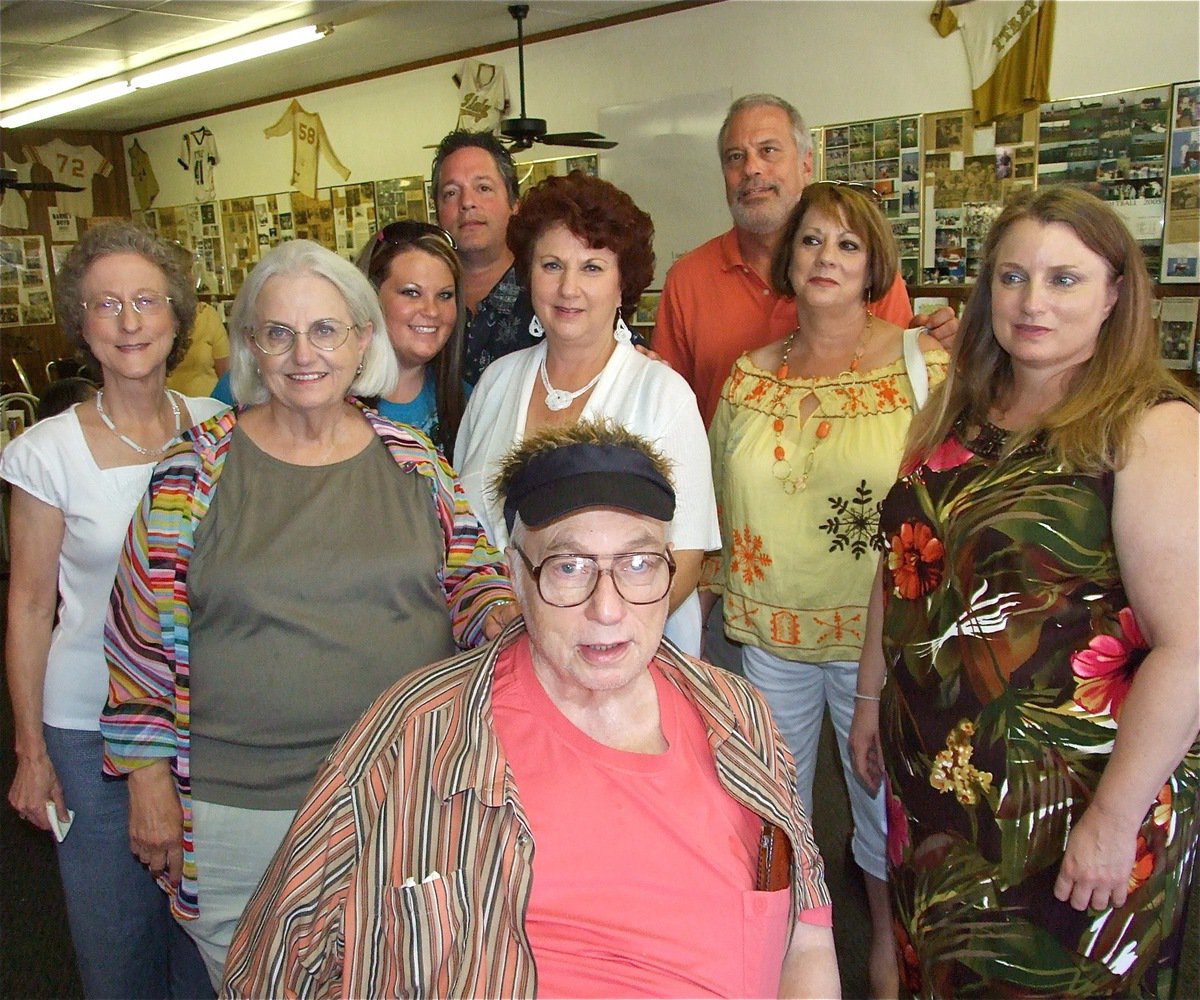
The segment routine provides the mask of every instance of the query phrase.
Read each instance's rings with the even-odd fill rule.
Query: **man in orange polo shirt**
[[[685,254],[671,267],[665,282],[651,348],[687,380],[695,392],[706,426],[711,422],[723,385],[736,359],[743,353],[783,338],[796,325],[794,299],[778,295],[769,284],[770,263],[786,221],[813,174],[812,138],[801,116],[791,104],[772,94],[751,94],[734,101],[719,134],[718,145],[734,228]],[[903,280],[897,275],[891,290],[872,310],[881,318],[906,328],[914,318]],[[953,310],[946,307],[920,321],[948,347],[958,326]]]

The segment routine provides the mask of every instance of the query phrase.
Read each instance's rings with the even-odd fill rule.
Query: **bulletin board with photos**
[[[289,239],[311,239],[353,261],[373,234],[389,223],[403,219],[426,221],[433,217],[428,181],[419,175],[321,188],[316,200],[296,191],[176,206],[162,206],[132,213],[134,218],[167,239],[179,242],[195,254],[200,293],[224,299],[237,295],[249,271],[269,248]],[[521,192],[548,176],[564,175],[576,168],[596,177],[600,168],[597,154],[521,162],[518,166]],[[3,294],[19,297],[19,289]]]
[[[216,202],[204,202],[178,206],[166,206],[133,213],[135,217],[164,238],[178,243],[192,252],[198,291],[204,294],[220,294],[225,267],[225,252],[219,210]]]
[[[1112,204],[1141,246],[1151,276],[1157,279],[1161,272],[1164,229],[1164,180],[1170,118],[1171,87],[1163,86],[1054,102],[1041,106],[1039,124],[1038,185],[1065,184],[1084,189]]]
[[[1069,183],[1108,201],[1140,242],[1149,272],[1163,295],[1154,306],[1167,365],[1196,370],[1200,357],[1195,345],[1200,298],[1169,293],[1166,286],[1200,283],[1200,82],[1195,81],[1052,102],[979,128],[970,109],[833,124],[814,130],[814,175],[829,180],[866,184],[875,189],[900,245],[902,275],[909,286],[970,286],[978,275],[985,236],[1011,195],[1022,188]]]
[[[902,275],[910,285],[959,285],[972,283],[978,271],[984,236],[1013,191],[1059,182],[1080,187],[1111,203],[1141,244],[1151,276],[1162,284],[1197,282],[1197,244],[1200,239],[1200,83],[1191,82],[1059,101],[976,128],[970,109],[827,125],[814,132],[814,167],[823,179],[871,185],[879,194],[900,246]]]
[[[247,273],[267,249],[289,239],[312,239],[331,248],[335,243],[332,206],[328,194],[315,200],[295,191],[267,195],[177,206],[164,206],[133,213],[133,217],[160,235],[193,250],[200,294],[231,298],[239,291]]]
[[[1166,213],[1164,227],[1161,281],[1165,284],[1199,282],[1198,259],[1200,255],[1200,81],[1174,85],[1171,103],[1171,127],[1166,187]]]
[[[335,244],[334,248],[338,254],[353,262],[377,229],[375,185],[369,182],[336,186],[329,188]]]
[[[900,271],[909,284],[919,283],[920,225],[920,140],[922,127],[920,117],[913,115],[824,126],[821,131],[820,166],[825,180],[866,185],[880,196],[881,206],[893,229],[900,254]],[[814,172],[818,177],[818,157],[814,154]]]
[[[30,236],[0,236],[0,327],[15,327],[53,324],[56,319],[51,291],[45,239],[42,235]]]
[[[1197,257],[1200,252],[1200,216],[1196,203],[1196,182],[1200,181],[1200,145],[1197,141],[1196,112],[1200,84],[1193,82],[1092,96],[1042,105],[1039,116],[1038,185],[1066,183],[1086,190],[1110,203],[1140,244],[1151,278],[1162,286],[1163,295],[1152,304],[1164,361],[1169,368],[1194,371],[1197,359],[1196,334],[1200,297],[1167,293],[1166,286],[1197,282]]]
[[[375,190],[375,208],[378,225],[381,229],[392,222],[407,220],[428,222],[430,218],[425,179],[420,174],[411,176],[387,179],[374,182]]]
[[[971,110],[923,115],[923,164],[920,170],[923,189],[923,221],[921,241],[921,284],[971,284],[978,274],[985,235],[1012,192],[1035,185],[1037,112],[1009,116],[987,126],[975,128]]]
[[[224,200],[220,203],[226,246],[227,281],[224,293],[236,296],[250,270],[270,248],[290,239],[310,239],[332,249],[335,245],[332,204],[327,193],[314,199],[298,191],[280,193],[250,198]]]

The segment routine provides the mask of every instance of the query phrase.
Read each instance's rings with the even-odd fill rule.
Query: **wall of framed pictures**
[[[289,239],[311,239],[354,261],[368,240],[385,225],[403,218],[426,222],[431,218],[429,182],[419,175],[319,188],[315,199],[296,191],[175,206],[164,206],[133,212],[133,217],[164,237],[191,249],[195,257],[200,293],[221,301],[237,295],[247,274],[269,248]],[[522,162],[520,179],[522,191],[551,175],[563,175],[576,168],[598,176],[600,160],[594,154]]]
[[[1109,202],[1138,240],[1159,298],[1155,305],[1165,359],[1171,367],[1194,369],[1200,355],[1196,348],[1200,246],[1200,82],[1194,81],[1063,100],[977,128],[970,109],[824,125],[814,132],[821,142],[814,163],[822,179],[870,185],[875,191],[898,239],[903,277],[915,296],[941,296],[961,303],[978,273],[984,237],[1010,195],[1021,189],[1062,183],[1081,188]]]
[[[977,273],[981,239],[1010,194],[1035,185],[1066,184],[1082,188],[1111,203],[1141,244],[1151,276],[1162,284],[1197,282],[1197,241],[1200,237],[1200,83],[1193,82],[1057,101],[978,129],[969,110],[895,117],[822,126],[821,175],[824,179],[868,184],[876,190],[900,243],[903,275],[910,285],[968,285]]]
[[[920,155],[922,122],[919,115],[824,127],[822,131],[821,162],[825,179],[869,185],[879,194],[884,212],[892,226],[900,253],[900,270],[907,283],[916,284],[920,277]]]

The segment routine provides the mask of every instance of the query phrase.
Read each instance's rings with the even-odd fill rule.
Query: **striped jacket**
[[[530,894],[535,847],[505,755],[492,728],[492,680],[499,653],[525,633],[519,618],[492,644],[411,674],[382,695],[336,748],[320,774],[242,918],[229,951],[222,997],[532,997],[538,991],[535,964],[523,923]],[[684,656],[664,641],[656,663],[697,709],[706,727],[720,781],[732,797],[786,832],[793,846],[791,912],[828,905],[822,863],[795,793],[793,762],[760,694],[741,678]]]
[[[124,544],[105,627],[104,642],[110,677],[108,702],[99,721],[105,744],[104,773],[117,776],[162,758],[170,758],[183,810],[183,878],[177,889],[160,881],[172,897],[172,911],[184,920],[197,915],[197,873],[193,848],[190,785],[190,687],[188,571],[196,528],[208,511],[230,447],[237,411],[228,410],[186,432],[157,465]],[[403,472],[424,476],[447,544],[442,579],[456,642],[465,649],[483,640],[483,620],[496,603],[515,600],[503,558],[491,544],[471,510],[452,469],[428,439],[361,406],[363,414]]]

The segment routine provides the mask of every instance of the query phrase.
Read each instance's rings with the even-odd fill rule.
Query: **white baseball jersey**
[[[56,139],[30,150],[34,160],[49,169],[54,181],[81,187],[81,192],[56,192],[56,207],[80,218],[90,218],[93,214],[92,182],[95,176],[108,177],[113,169],[112,164],[92,146],[73,146],[60,139]]]

